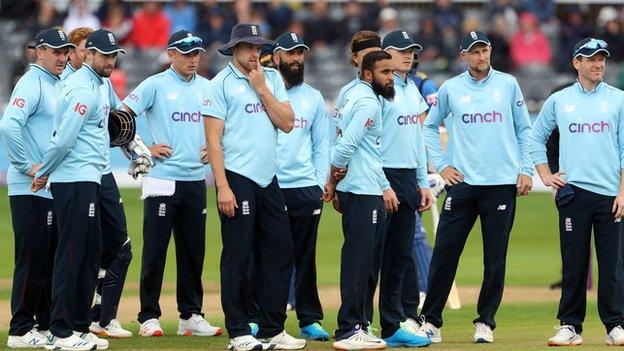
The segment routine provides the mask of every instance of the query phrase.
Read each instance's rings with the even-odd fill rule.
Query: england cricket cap
[[[472,46],[478,43],[482,43],[487,45],[491,45],[490,41],[484,33],[477,31],[472,31],[465,34],[462,39],[460,45],[460,52],[465,52],[470,50]]]
[[[64,32],[56,28],[52,28],[41,31],[37,36],[34,45],[30,48],[38,48],[44,46],[55,49],[66,47],[76,48],[75,45],[68,41],[68,37]]]
[[[604,52],[608,58],[610,56],[610,52],[608,51],[608,47],[607,43],[603,40],[594,38],[584,38],[575,45],[573,51],[572,58],[576,58],[579,56],[586,57],[590,57],[594,56],[597,52]]]
[[[297,34],[293,32],[287,32],[282,34],[275,40],[276,44],[273,50],[274,54],[278,50],[290,51],[300,47],[305,49],[310,51],[310,49],[304,42],[303,38]]]
[[[202,39],[196,36],[191,32],[184,30],[179,30],[171,35],[168,41],[166,49],[167,51],[172,50],[176,50],[183,54],[186,54],[195,51],[206,51],[202,46]]]
[[[260,26],[256,24],[246,23],[237,23],[233,28],[231,32],[231,36],[229,42],[218,49],[220,53],[227,56],[231,56],[233,47],[240,43],[246,43],[261,46],[267,44],[273,45],[275,43],[262,37]]]
[[[98,29],[89,35],[86,42],[85,47],[87,49],[93,49],[103,54],[108,54],[122,52],[120,53],[125,53],[125,50],[119,47],[117,39],[113,33],[107,30],[103,29]]]
[[[412,48],[422,50],[422,46],[414,41],[410,35],[406,31],[400,30],[396,30],[387,34],[382,40],[382,49],[385,50],[389,49],[393,49],[401,51],[406,50]]]

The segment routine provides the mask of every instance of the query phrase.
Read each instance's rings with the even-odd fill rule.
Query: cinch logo
[[[193,113],[185,112],[174,112],[171,116],[172,120],[178,122],[200,122],[201,118],[201,114],[198,110],[198,112],[191,112]]]
[[[572,133],[608,133],[610,129],[609,123],[605,121],[599,121],[601,122],[589,123],[571,123],[567,129]]]
[[[78,103],[75,106],[74,111],[79,113],[80,115],[84,115],[86,112],[86,106],[82,104]]]
[[[12,105],[13,105],[19,108],[23,108],[25,105],[25,100],[21,98],[17,98],[13,101]]]
[[[307,128],[308,124],[308,120],[302,117],[303,118],[295,118],[294,121],[294,128]]]
[[[403,126],[408,125],[414,125],[419,124],[419,122],[418,115],[405,115],[407,116],[402,115],[397,118],[397,122],[398,124]]]
[[[480,113],[462,114],[462,121],[465,123],[490,123],[503,122],[502,118],[503,118],[502,114],[498,112],[494,111],[492,113],[488,112],[484,114]]]
[[[246,113],[250,114],[255,113],[261,113],[266,111],[264,106],[263,104],[258,102],[259,103],[252,103],[246,104],[244,108]]]

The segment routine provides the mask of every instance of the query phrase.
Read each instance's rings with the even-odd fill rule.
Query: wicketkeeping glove
[[[125,145],[121,146],[122,151],[124,154],[131,162],[128,168],[128,174],[137,179],[140,174],[144,175],[149,173],[154,165],[149,148],[144,143],[139,135],[136,133],[134,139]]]

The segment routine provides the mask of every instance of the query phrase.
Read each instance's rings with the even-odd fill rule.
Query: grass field
[[[543,349],[547,338],[553,333],[557,304],[557,299],[552,297],[536,296],[533,303],[530,295],[557,279],[559,275],[560,261],[555,209],[549,194],[535,193],[527,197],[519,199],[515,225],[512,233],[508,256],[507,285],[510,289],[517,288],[527,296],[517,299],[505,299],[497,316],[499,327],[496,331],[496,344],[487,346],[470,344],[472,329],[471,322],[475,313],[474,299],[465,300],[463,309],[445,312],[444,343],[433,348],[448,350],[534,350]],[[318,258],[317,264],[319,284],[322,288],[335,289],[339,282],[339,253],[342,240],[339,217],[330,206],[326,206],[321,223],[317,250]],[[0,343],[6,340],[7,322],[10,316],[9,303],[13,262],[13,240],[6,188],[0,188],[0,197],[0,294]],[[139,190],[122,190],[135,257],[130,267],[125,295],[129,300],[137,296],[142,245],[142,205],[139,199]],[[214,192],[210,189],[208,215],[206,256],[204,272],[204,284],[207,294],[218,292],[219,282],[218,264],[221,244]],[[111,343],[113,349],[224,349],[227,342],[226,337],[211,339],[168,337],[147,340],[136,338]],[[480,284],[482,273],[482,243],[478,224],[468,241],[461,260],[457,278],[461,294],[463,290],[474,289]],[[588,304],[588,316],[584,334],[586,346],[580,349],[595,350],[603,347],[604,331],[597,317],[595,302]],[[175,294],[175,265],[173,240],[168,256],[163,297]],[[163,318],[166,335],[174,335],[177,327],[177,320],[174,314]],[[325,309],[327,329],[334,328],[337,309],[333,306]],[[286,327],[293,335],[298,333],[296,317],[290,312]],[[207,315],[209,320],[223,326],[223,317],[220,311]],[[313,343],[307,347],[313,350],[329,349],[328,343]],[[129,319],[121,321],[136,333],[138,326]],[[431,220],[428,213],[425,217],[426,226],[431,235]],[[134,315],[138,310],[138,306],[130,306]],[[219,311],[218,307],[212,306],[214,311]]]

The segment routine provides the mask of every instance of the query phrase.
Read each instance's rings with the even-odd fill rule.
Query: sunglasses
[[[168,47],[172,47],[175,46],[181,48],[193,46],[201,45],[203,41],[202,40],[201,38],[194,36],[189,36],[191,37],[186,37],[182,39],[176,41],[168,45]]]

